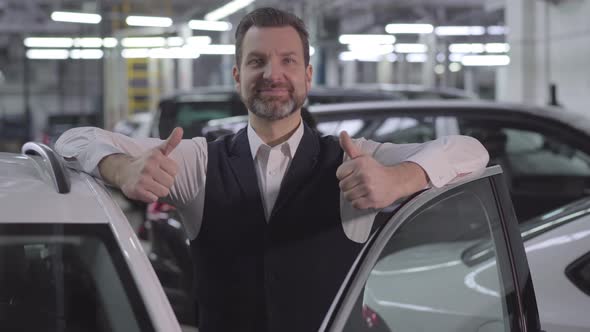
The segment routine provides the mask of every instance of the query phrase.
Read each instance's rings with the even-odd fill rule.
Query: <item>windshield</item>
[[[1,224],[0,230],[0,325],[3,332],[20,331],[90,332],[125,331],[154,331],[145,307],[120,250],[107,224],[86,225],[56,224]]]

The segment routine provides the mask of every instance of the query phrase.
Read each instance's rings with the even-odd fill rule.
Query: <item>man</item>
[[[66,133],[57,141],[56,150],[80,169],[93,174],[118,187],[129,197],[149,202],[164,199],[177,206],[190,239],[195,266],[201,331],[314,331],[318,329],[329,306],[357,253],[368,237],[377,210],[430,185],[441,186],[468,173],[480,170],[487,164],[488,154],[480,143],[469,137],[449,137],[423,144],[381,144],[363,139],[353,140],[344,131],[338,139],[320,136],[301,121],[300,111],[311,84],[312,68],[309,64],[308,36],[302,21],[293,15],[271,8],[261,8],[250,13],[240,22],[236,32],[236,64],[233,70],[236,87],[249,111],[248,128],[210,143],[201,138],[182,140],[182,130],[177,127],[165,141],[155,139],[135,140],[94,128],[77,128]]]

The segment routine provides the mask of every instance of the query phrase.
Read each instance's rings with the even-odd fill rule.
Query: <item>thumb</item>
[[[159,148],[163,154],[167,156],[168,155],[176,148],[181,141],[183,136],[183,129],[180,127],[176,127],[172,132],[168,138],[159,146]]]
[[[340,134],[339,138],[340,144],[345,153],[352,159],[354,159],[362,155],[361,151],[353,142],[351,138],[347,132],[343,130]]]

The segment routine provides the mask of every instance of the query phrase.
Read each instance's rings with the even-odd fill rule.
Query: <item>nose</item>
[[[275,59],[271,59],[273,60],[267,62],[263,73],[263,78],[266,80],[274,81],[281,80],[283,76],[282,68],[279,61]]]

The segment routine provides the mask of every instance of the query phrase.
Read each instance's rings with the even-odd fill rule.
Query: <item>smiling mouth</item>
[[[286,95],[290,93],[290,90],[287,88],[262,88],[264,89],[259,89],[258,88],[257,93],[261,95],[276,96],[281,96]]]

